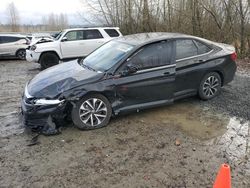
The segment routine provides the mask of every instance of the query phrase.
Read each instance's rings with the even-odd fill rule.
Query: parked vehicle
[[[44,71],[35,76],[26,86],[22,102],[22,109],[24,116],[25,124],[33,128],[43,126],[48,127],[52,122],[56,123],[66,117],[70,117],[75,125],[80,129],[93,129],[102,127],[108,124],[111,115],[117,115],[123,112],[136,111],[152,107],[174,103],[175,100],[198,94],[201,99],[206,100],[211,99],[219,94],[222,87],[233,80],[236,70],[236,55],[234,47],[226,44],[222,44],[196,37],[182,34],[166,33],[146,33],[125,36],[111,41],[102,46],[82,60],[77,60],[61,64]]]
[[[99,47],[106,42],[116,37],[122,36],[118,28],[113,28],[109,27],[105,28],[102,27],[98,28],[84,28],[68,29],[61,32],[54,41],[45,41],[41,43],[32,45],[31,47],[27,49],[26,54],[26,59],[31,62],[37,62],[41,64],[42,69],[45,69],[51,66],[58,64],[60,60],[68,59],[70,58],[85,57],[94,50]]]
[[[21,35],[17,34],[0,34],[0,57],[16,57],[23,60],[24,58],[25,60],[26,52],[26,48],[27,48],[30,41],[29,40],[26,36]]]
[[[27,37],[30,41],[30,43],[28,48],[29,48],[33,45],[38,44],[36,43],[41,43],[50,41],[54,41],[54,38],[49,34],[51,33],[33,33],[27,36]]]

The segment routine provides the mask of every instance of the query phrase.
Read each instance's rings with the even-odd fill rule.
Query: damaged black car
[[[24,124],[33,129],[45,132],[56,133],[59,127],[63,125],[66,121],[73,121],[74,125],[83,130],[99,128],[107,125],[112,115],[117,115],[124,112],[131,112],[162,105],[170,104],[178,99],[196,95],[205,100],[211,99],[220,93],[221,87],[233,80],[236,69],[236,55],[234,47],[225,44],[217,43],[204,39],[188,35],[171,33],[146,33],[140,34],[130,35],[115,39],[105,44],[93,52],[84,59],[80,59],[60,64],[43,71],[35,76],[26,86],[21,105],[24,119]]]

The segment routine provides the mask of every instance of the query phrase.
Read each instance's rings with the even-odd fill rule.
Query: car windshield
[[[134,46],[126,43],[115,41],[110,41],[99,48],[84,59],[82,65],[85,66],[89,67],[97,71],[105,72],[121,60],[128,52],[132,50]]]
[[[55,40],[59,40],[63,32],[62,30],[61,32],[59,32],[55,38]]]

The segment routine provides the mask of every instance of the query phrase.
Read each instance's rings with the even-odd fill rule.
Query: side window
[[[21,40],[25,40],[25,38],[17,37],[10,37],[9,41],[12,42],[16,42]]]
[[[85,35],[84,39],[96,39],[103,38],[103,37],[99,31],[100,30],[94,29],[90,30],[86,30],[84,31]]]
[[[104,29],[105,32],[111,37],[118,37],[119,35],[119,33],[114,29]]]
[[[193,56],[198,55],[198,50],[193,41],[194,40],[184,39],[182,40],[176,40],[176,60],[186,58]]]
[[[83,35],[83,31],[80,30],[76,31],[70,31],[64,36],[67,37],[67,41],[84,40],[82,39],[84,39]]]
[[[2,37],[2,43],[9,43],[17,41],[17,39],[20,39],[16,37],[7,36],[3,36],[5,37]]]
[[[194,40],[195,43],[198,48],[198,53],[199,55],[202,54],[206,53],[212,50],[210,49],[212,48],[210,48],[206,45],[196,40]]]
[[[139,50],[136,54],[132,56],[128,63],[129,64],[135,65],[138,69],[139,70],[148,69],[165,65],[171,64],[172,44],[171,42],[163,41],[162,42],[158,42],[153,44],[148,45]]]
[[[10,41],[13,42],[19,41],[20,40],[24,38],[15,37],[11,37]]]
[[[7,38],[8,37],[4,36],[2,37],[1,38],[1,42],[3,43],[7,43]]]

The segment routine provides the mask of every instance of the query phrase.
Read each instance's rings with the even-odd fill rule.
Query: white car
[[[109,41],[114,38],[122,36],[122,35],[117,27],[100,27],[96,28],[82,28],[68,29],[64,30],[56,37],[54,41],[46,41],[38,43],[29,47],[26,51],[26,57],[27,61],[34,62],[38,62],[43,70],[51,66],[58,64],[60,60],[71,59],[81,57],[86,57],[90,53],[103,44]]]
[[[28,46],[30,42],[28,38],[26,38],[26,36],[18,34],[0,34],[0,58],[3,57],[16,57],[20,59],[25,59],[25,55],[26,49]]]
[[[29,45],[31,46],[38,43],[42,43],[42,42],[46,41],[50,40],[48,41],[52,41],[55,39],[49,34],[51,33],[33,33],[29,35],[26,37],[30,40],[30,44]]]

